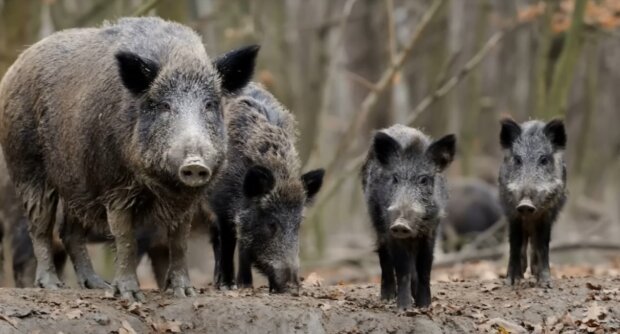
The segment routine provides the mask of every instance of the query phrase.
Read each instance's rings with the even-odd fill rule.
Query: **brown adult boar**
[[[51,256],[52,230],[57,202],[62,199],[73,238],[65,242],[67,251],[86,286],[100,289],[108,286],[94,272],[85,247],[84,230],[108,225],[116,243],[117,257],[113,287],[124,299],[142,299],[135,270],[137,263],[134,228],[146,225],[163,227],[169,234],[170,261],[166,284],[178,297],[196,294],[189,281],[186,260],[187,240],[190,224],[188,218],[204,194],[205,187],[222,166],[226,151],[226,134],[222,108],[223,100],[241,90],[251,78],[258,48],[254,46],[232,51],[214,61],[210,60],[198,35],[187,27],[157,18],[126,18],[100,28],[74,29],[53,34],[24,51],[8,71],[0,85],[0,140],[12,179],[25,205],[37,264],[35,285],[46,288],[58,288],[63,285],[56,273]]]

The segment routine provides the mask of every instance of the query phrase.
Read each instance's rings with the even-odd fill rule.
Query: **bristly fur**
[[[567,198],[566,181],[567,176],[564,155],[566,136],[562,121],[554,120],[546,124],[537,120],[528,121],[520,125],[510,120],[503,120],[500,136],[500,142],[504,150],[504,158],[499,175],[499,188],[500,200],[510,225],[510,256],[508,270],[508,278],[513,285],[521,279],[527,268],[527,245],[531,244],[530,265],[532,273],[537,279],[540,285],[549,286],[550,279],[549,262],[549,245],[552,227]]]
[[[427,306],[430,302],[430,274],[433,258],[433,250],[437,226],[446,206],[447,198],[445,179],[441,173],[453,159],[455,147],[454,135],[448,135],[434,142],[419,130],[401,125],[396,125],[376,132],[361,171],[362,184],[369,214],[376,233],[378,251],[382,273],[381,298],[390,300],[396,293],[398,308],[406,308],[410,306],[412,296],[417,306]]]
[[[303,201],[304,195],[304,189],[300,179],[301,168],[299,155],[295,147],[297,139],[296,123],[292,114],[284,107],[268,92],[258,84],[252,82],[243,91],[241,96],[226,111],[230,150],[238,157],[242,157],[253,165],[263,166],[271,170],[275,177],[276,182],[272,197],[277,201],[285,200],[295,202]],[[234,160],[234,156],[229,155],[229,159]]]
[[[8,168],[27,209],[34,249],[38,260],[37,281],[41,287],[58,287],[61,283],[48,260],[49,246],[45,240],[53,224],[57,203],[61,200],[75,224],[104,230],[111,225],[121,255],[117,264],[116,286],[122,294],[138,293],[132,249],[135,245],[128,231],[141,224],[158,225],[170,232],[170,261],[183,261],[190,215],[203,197],[207,184],[217,174],[225,160],[226,134],[222,104],[235,95],[220,84],[225,80],[236,89],[243,87],[250,80],[258,47],[226,55],[230,65],[226,74],[218,72],[197,34],[188,27],[158,18],[123,18],[98,28],[70,29],[53,34],[25,50],[8,71],[0,85],[0,141],[6,155]],[[180,262],[169,273],[178,289],[190,292],[189,279]],[[82,236],[75,244],[73,255],[83,264],[91,263],[85,250]],[[86,270],[99,287],[106,284],[87,265],[75,271]]]
[[[320,187],[324,171],[313,171],[302,175],[300,159],[295,146],[297,139],[296,123],[292,114],[259,84],[251,83],[242,91],[241,95],[226,107],[227,128],[229,136],[227,165],[210,190],[210,205],[216,213],[220,238],[213,244],[216,257],[216,286],[229,286],[233,284],[233,254],[238,237],[239,245],[239,271],[236,284],[251,287],[252,281],[250,266],[254,266],[269,278],[270,288],[275,291],[282,291],[287,282],[296,281],[298,264],[299,230],[302,219],[304,207]]]

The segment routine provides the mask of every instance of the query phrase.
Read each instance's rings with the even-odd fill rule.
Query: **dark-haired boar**
[[[519,124],[510,119],[503,119],[501,123],[500,143],[504,153],[504,159],[500,169],[499,181],[500,199],[509,223],[509,232],[510,252],[507,276],[510,284],[515,284],[522,278],[527,266],[527,247],[530,243],[530,269],[540,286],[550,287],[549,249],[552,227],[567,198],[566,181],[567,175],[564,156],[567,138],[563,122],[559,120],[553,120],[547,123],[535,120]]]
[[[370,217],[376,233],[379,258],[382,272],[381,281],[381,298],[387,300],[397,296],[397,305],[401,310],[412,306],[412,296],[417,307],[428,307],[431,301],[430,278],[436,232],[440,219],[443,215],[447,200],[446,182],[442,173],[454,158],[456,141],[454,135],[448,135],[435,141],[416,129],[400,125],[393,126],[376,132],[361,172],[362,184]]]
[[[498,188],[479,179],[464,179],[451,182],[448,188],[450,196],[446,208],[446,217],[441,221],[440,230],[440,237],[442,238],[444,251],[451,252],[458,251],[477,236],[491,227],[501,219],[503,214],[501,205],[499,201]],[[498,237],[485,242],[483,246],[496,246],[504,236],[504,230],[500,229],[493,235]]]
[[[292,286],[298,285],[298,270],[299,232],[304,209],[321,188],[324,172],[320,169],[301,174],[301,164],[295,145],[297,134],[293,115],[263,88],[255,84],[249,84],[240,96],[227,106],[226,113],[229,136],[227,165],[217,178],[209,194],[210,203],[216,217],[216,235],[212,237],[216,264],[215,273],[216,286],[229,289],[235,285],[233,254],[238,243],[239,262],[236,283],[242,287],[252,287],[252,266],[268,277],[270,291],[281,292]]]
[[[258,48],[254,46],[233,51],[215,60],[209,58],[199,36],[188,27],[156,18],[126,18],[99,28],[73,29],[55,33],[25,50],[8,71],[0,84],[0,140],[11,177],[25,205],[37,265],[35,286],[57,289],[63,285],[57,275],[51,256],[52,229],[58,201],[62,199],[66,208],[66,224],[71,224],[72,232],[65,245],[82,281],[89,287],[108,288],[107,284],[95,274],[86,249],[83,227],[96,228],[107,223],[116,243],[117,257],[113,287],[124,299],[142,298],[135,271],[137,263],[135,233],[136,226],[162,226],[168,234],[170,258],[166,285],[178,296],[193,295],[186,264],[187,237],[190,225],[189,217],[204,195],[206,187],[217,173],[225,159],[227,139],[222,106],[227,98],[241,90],[251,78]]]

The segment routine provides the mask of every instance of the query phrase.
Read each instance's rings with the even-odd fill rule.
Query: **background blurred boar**
[[[530,263],[532,272],[540,286],[550,287],[549,254],[549,247],[551,228],[566,200],[566,168],[564,160],[564,151],[567,139],[563,122],[559,120],[553,120],[546,124],[540,121],[529,121],[520,125],[510,119],[503,119],[501,123],[500,143],[504,151],[504,159],[500,169],[499,181],[501,202],[509,223],[510,253],[507,278],[513,284],[521,279],[527,267],[527,246],[529,241],[531,246]]]
[[[320,189],[324,173],[321,169],[301,174],[300,159],[294,145],[297,137],[293,115],[287,110],[268,92],[256,84],[250,84],[243,90],[242,95],[226,107],[229,137],[227,166],[217,178],[209,195],[210,204],[217,218],[212,237],[214,252],[216,258],[215,279],[217,286],[228,288],[234,286],[234,253],[238,238],[239,244],[239,261],[237,283],[243,287],[252,287],[252,265],[268,277],[271,292],[283,292],[289,283],[297,285],[298,273],[299,230],[302,219],[304,208]]]
[[[500,220],[503,213],[499,200],[497,188],[479,179],[463,179],[455,182],[451,182],[448,188],[450,196],[446,208],[446,217],[441,222],[440,228],[444,251],[453,252],[459,250],[478,235],[492,226]],[[495,246],[502,242],[505,234],[501,230],[493,235],[497,235],[497,239],[489,241],[485,246]]]
[[[51,244],[55,210],[60,197],[67,210],[65,223],[72,228],[69,239],[64,241],[79,278],[87,287],[102,288],[108,285],[94,273],[85,247],[84,226],[95,228],[107,222],[116,244],[117,258],[114,287],[125,299],[142,298],[135,271],[137,263],[134,227],[147,224],[163,226],[169,235],[170,261],[166,284],[179,296],[195,293],[189,282],[186,261],[186,240],[190,225],[188,217],[198,199],[203,198],[204,188],[217,172],[225,158],[226,138],[222,108],[223,98],[240,90],[251,78],[258,47],[250,47],[233,51],[213,62],[208,57],[198,35],[185,26],[155,18],[128,18],[99,28],[66,30],[52,35],[24,51],[6,74],[0,86],[0,138],[11,177],[26,207],[37,265],[35,286],[56,288],[63,286],[56,273],[51,256]]]
[[[427,307],[431,302],[430,279],[437,225],[444,214],[444,209],[448,198],[444,177],[441,173],[454,159],[456,139],[452,134],[432,142],[430,138],[418,130],[401,125],[395,125],[376,133],[361,172],[362,184],[369,213],[377,235],[378,253],[382,272],[381,285],[381,299],[392,299],[398,287],[397,306],[402,309],[410,307],[412,295],[418,307]]]

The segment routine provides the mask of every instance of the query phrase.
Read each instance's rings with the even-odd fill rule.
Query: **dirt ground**
[[[299,294],[269,295],[265,286],[252,290],[218,291],[212,288],[203,289],[196,298],[175,299],[152,289],[147,294],[147,302],[131,304],[105,295],[103,291],[72,290],[52,291],[37,289],[0,289],[0,333],[189,333],[485,333],[571,333],[575,332],[620,333],[620,277],[588,277],[555,279],[553,289],[536,288],[530,280],[518,288],[505,286],[502,280],[478,281],[463,280],[432,283],[433,301],[431,308],[424,310],[397,311],[394,303],[382,303],[378,297],[379,288],[377,284],[321,286],[321,279],[308,276]]]

